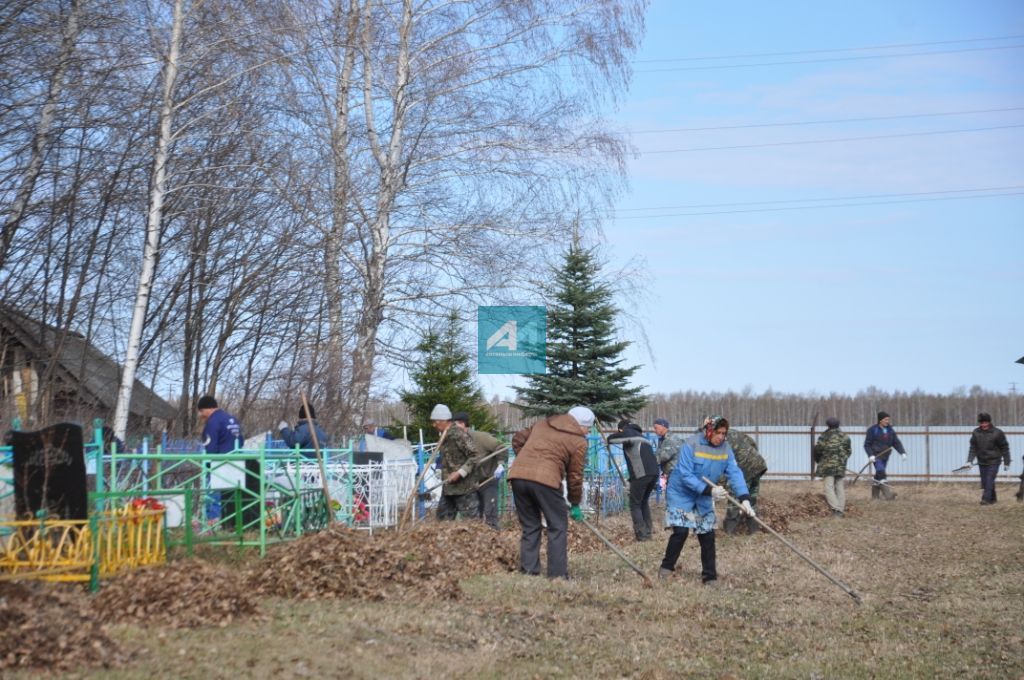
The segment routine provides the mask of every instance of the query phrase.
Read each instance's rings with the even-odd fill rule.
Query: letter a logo
[[[486,343],[486,348],[489,350],[496,346],[506,348],[510,351],[517,351],[517,324],[516,320],[510,320],[505,323],[489,337]]]

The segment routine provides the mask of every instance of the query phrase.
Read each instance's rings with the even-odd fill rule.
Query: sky
[[[636,153],[629,163],[629,186],[602,227],[608,268],[642,268],[645,295],[621,300],[643,324],[643,335],[629,323],[620,324],[622,337],[634,341],[626,361],[641,365],[635,380],[650,392],[743,390],[806,393],[854,393],[865,388],[943,393],[975,385],[997,392],[1024,391],[1024,321],[1024,1],[862,0],[857,3],[653,0],[647,15],[647,35],[634,61],[634,82],[610,118],[627,133]],[[508,376],[480,376],[486,392],[504,394],[521,381]]]

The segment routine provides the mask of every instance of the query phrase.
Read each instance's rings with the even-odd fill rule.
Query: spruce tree
[[[544,416],[565,412],[576,404],[591,408],[600,422],[611,423],[635,413],[646,404],[647,398],[641,393],[643,386],[629,387],[627,383],[640,366],[622,367],[622,353],[630,343],[615,340],[615,319],[614,293],[611,287],[600,279],[601,266],[594,252],[583,248],[577,243],[570,247],[560,268],[555,270],[549,293],[553,302],[548,308],[547,331],[547,373],[528,376],[528,386],[516,389],[520,403],[516,405],[527,416]]]
[[[475,429],[491,432],[497,432],[497,423],[486,403],[481,389],[474,379],[470,355],[462,342],[459,317],[454,312],[449,315],[442,329],[430,329],[416,347],[419,357],[419,367],[411,371],[411,377],[416,386],[414,390],[400,392],[400,399],[407,406],[411,419],[409,425],[413,432],[422,428],[425,441],[436,441],[439,435],[432,425],[429,416],[435,404],[446,404],[453,412],[464,411],[469,414],[471,426]]]

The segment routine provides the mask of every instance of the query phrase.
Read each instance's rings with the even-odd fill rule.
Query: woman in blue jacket
[[[726,439],[730,423],[723,417],[715,416],[705,419],[703,432],[692,436],[685,441],[679,450],[678,461],[667,482],[666,493],[666,526],[672,530],[659,573],[659,578],[668,578],[673,572],[690,530],[696,534],[701,547],[702,582],[708,584],[717,580],[714,527],[716,523],[714,500],[726,498],[727,492],[722,486],[705,482],[702,478],[717,480],[724,472],[728,477],[729,483],[741,502],[745,513],[751,517],[756,516],[749,501],[748,489],[742,473],[735,460],[734,454]]]

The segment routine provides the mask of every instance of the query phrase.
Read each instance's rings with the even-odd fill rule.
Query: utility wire
[[[616,219],[658,219],[676,217],[705,216],[730,214],[759,213],[855,207],[883,205],[893,205],[911,203],[974,199],[1024,195],[1024,190],[981,195],[963,196],[949,196],[926,198],[914,198],[884,201],[873,201],[839,204],[800,206],[793,206],[753,209],[745,209],[680,213],[657,215],[646,215],[624,216]]]
[[[761,201],[691,204],[636,208],[623,208],[610,210],[607,212],[641,211],[672,210],[683,210],[707,208],[733,207],[790,203],[802,203],[832,201],[858,201],[862,200],[934,196],[987,192],[1024,191],[1024,185],[1010,185],[1006,186],[963,189],[940,190],[921,192],[874,194],[842,196],[822,198],[780,199]]]
[[[686,132],[696,132],[739,129],[797,126],[842,123],[880,121],[919,118],[979,114],[1023,111],[1024,107],[1011,107],[1005,108],[910,114],[904,114],[884,116],[832,119],[770,123],[757,123],[721,126],[635,130],[630,130],[630,134],[644,134]]]
[[[700,147],[641,151],[639,155],[648,155],[702,151],[712,151],[763,148],[787,146],[846,142],[929,136],[945,134],[980,132],[1024,127],[1023,123],[1006,125],[975,128],[930,131],[854,137],[779,142],[739,145]]]
[[[786,56],[796,56],[810,54],[818,54],[859,51],[868,51],[890,49],[901,49],[942,45],[1024,39],[1024,35],[1010,35],[1004,36],[912,43],[892,44],[843,48],[757,53],[750,53],[730,55],[654,59],[634,60],[633,63],[657,63],[735,59]]]
[[[635,69],[634,73],[639,74],[686,71],[732,69],[784,65],[797,65],[819,63],[854,61],[877,59],[885,59],[973,52],[1015,49],[1024,48],[1024,44],[1015,45],[969,48],[920,52],[911,52],[895,54],[853,56],[815,59],[779,61],[736,64],[725,64],[701,66],[676,67],[653,69]]]

